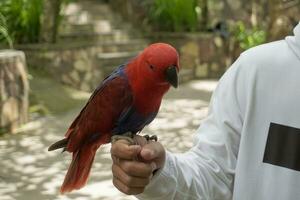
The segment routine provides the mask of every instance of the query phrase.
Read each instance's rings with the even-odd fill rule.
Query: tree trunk
[[[42,19],[41,22],[42,22],[41,25],[40,42],[53,43],[57,42],[56,41],[57,34],[59,21],[59,14],[62,1],[63,0],[44,0],[43,11]]]
[[[200,29],[203,30],[207,30],[208,26],[208,19],[209,13],[208,4],[208,0],[200,0],[201,15],[200,24]]]
[[[29,87],[27,78],[25,57],[24,53],[20,51],[8,50],[0,51],[0,132],[7,131],[12,132],[23,123],[27,122],[28,118],[28,93]]]
[[[269,17],[267,27],[267,39],[268,41],[272,41],[275,36],[273,35],[274,29],[275,28],[274,25],[280,13],[279,11],[280,1],[281,0],[268,0],[268,9]]]

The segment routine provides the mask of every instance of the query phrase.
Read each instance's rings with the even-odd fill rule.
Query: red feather
[[[124,78],[118,77],[109,82],[94,93],[86,105],[71,125],[65,136],[68,138],[68,142],[66,150],[73,153],[73,156],[71,164],[69,168],[63,184],[61,188],[61,193],[69,192],[75,189],[79,189],[85,185],[87,181],[94,158],[96,150],[103,144],[110,142],[111,133],[110,133],[115,123],[123,109],[129,106],[132,101],[132,96],[127,82]]]

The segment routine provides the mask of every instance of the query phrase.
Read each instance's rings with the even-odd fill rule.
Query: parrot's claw
[[[111,143],[113,143],[117,141],[122,139],[128,141],[130,145],[134,145],[135,143],[134,139],[133,141],[134,134],[130,132],[127,132],[127,133],[120,135],[115,135],[111,137]]]
[[[150,136],[149,140],[151,140],[157,142],[158,140],[158,139],[157,135],[154,135]]]
[[[156,135],[148,136],[150,135],[144,135],[143,137],[148,141],[153,141],[157,142],[158,138]]]
[[[149,135],[144,135],[143,137],[148,141],[149,141],[150,137]]]

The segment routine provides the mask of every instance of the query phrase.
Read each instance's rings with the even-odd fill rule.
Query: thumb
[[[149,162],[155,162],[158,168],[162,166],[165,160],[165,150],[161,143],[157,142],[150,141],[149,143],[143,146],[140,152],[140,156],[144,161]]]

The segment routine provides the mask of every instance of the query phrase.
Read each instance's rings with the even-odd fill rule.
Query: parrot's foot
[[[148,141],[153,141],[157,142],[158,138],[156,135],[148,136],[150,135],[144,135],[143,137]]]
[[[135,143],[134,139],[133,141],[134,134],[130,132],[127,132],[121,135],[115,135],[111,137],[111,143],[113,143],[117,141],[122,139],[128,141],[130,145],[134,145]]]

